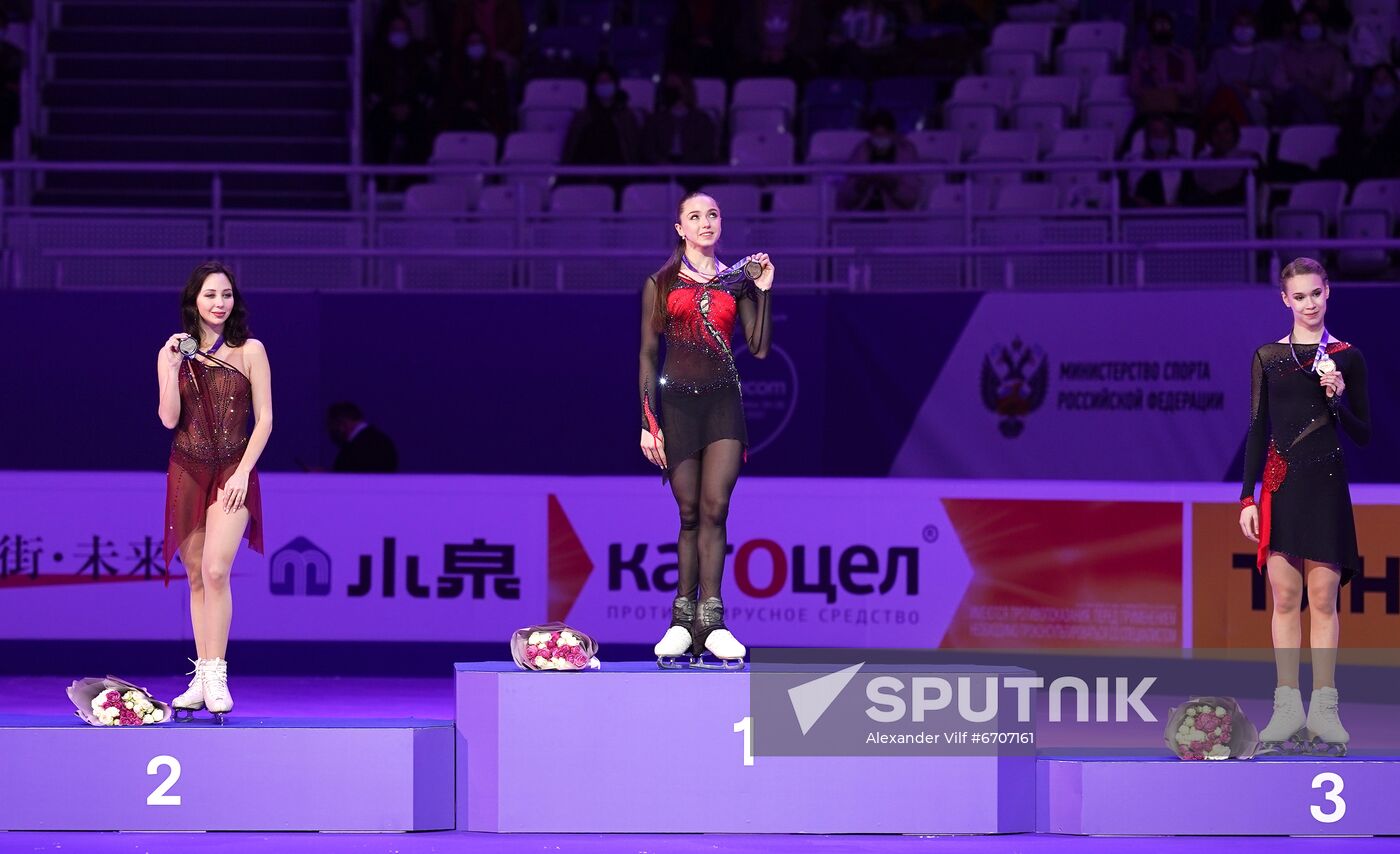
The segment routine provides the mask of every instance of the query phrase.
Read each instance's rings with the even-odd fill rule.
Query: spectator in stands
[[[1191,189],[1183,186],[1191,180],[1190,174],[1176,170],[1154,169],[1125,175],[1125,202],[1134,207],[1156,207],[1177,205],[1184,192],[1189,197]],[[1143,139],[1143,151],[1130,154],[1128,159],[1148,162],[1178,159],[1182,156],[1177,144],[1176,128],[1169,117],[1159,114],[1148,118],[1142,131]]]
[[[739,0],[677,0],[675,13],[671,20],[669,54],[677,68],[687,71],[693,77],[730,77],[733,72],[733,39],[735,31],[733,24],[738,18],[741,7]]]
[[[472,30],[465,35],[461,49],[447,60],[442,91],[438,104],[440,113],[439,126],[443,130],[486,131],[500,135],[510,131],[507,74],[503,63],[490,53],[484,36],[480,31]]]
[[[1370,70],[1364,96],[1354,104],[1343,124],[1336,155],[1324,161],[1321,172],[1349,181],[1395,176],[1400,170],[1400,87],[1394,67],[1381,65]]]
[[[519,0],[454,0],[451,22],[451,45],[464,46],[473,33],[479,34],[484,42],[487,56],[501,63],[507,74],[513,77],[518,71],[524,46],[526,28]]]
[[[739,36],[734,47],[740,56],[741,74],[752,77],[781,76],[803,81],[816,72],[815,62],[826,30],[821,4],[798,0],[752,0],[743,4],[737,29]]]
[[[26,61],[24,51],[7,41],[0,41],[0,160],[13,159],[13,136],[20,119],[20,84]],[[9,29],[9,16],[7,12],[0,8],[0,30]]]
[[[333,404],[327,411],[327,431],[339,450],[333,464],[333,471],[347,473],[392,473],[398,470],[398,457],[395,445],[387,434],[367,422],[361,410],[356,404],[347,401]]]
[[[1244,205],[1246,198],[1246,171],[1242,169],[1221,169],[1213,170],[1193,169],[1188,187],[1183,188],[1183,202],[1189,205],[1204,206]],[[1197,154],[1197,159],[1234,160],[1255,159],[1255,154],[1240,150],[1240,127],[1234,119],[1226,114],[1216,117],[1209,127],[1208,138],[1208,149]]]
[[[412,41],[420,46],[431,61],[436,62],[441,52],[444,42],[441,24],[443,23],[438,4],[429,0],[389,0],[381,7],[378,31],[381,35],[387,34],[399,19],[405,22]]]
[[[828,42],[832,55],[832,63],[844,73],[854,76],[873,76],[898,72],[896,59],[901,21],[894,6],[884,0],[858,0],[844,3],[833,18],[833,27]]]
[[[1216,49],[1202,78],[1201,99],[1207,124],[1212,124],[1215,118],[1222,115],[1230,116],[1239,124],[1267,124],[1269,99],[1273,93],[1271,83],[1274,58],[1272,50],[1258,45],[1255,18],[1249,11],[1243,10],[1234,15],[1230,44]]]
[[[918,176],[911,174],[868,174],[850,176],[844,181],[838,194],[838,207],[844,210],[861,211],[905,211],[914,209],[920,201],[922,185]],[[909,140],[897,132],[894,116],[887,110],[876,110],[868,121],[869,136],[857,145],[851,155],[850,162],[861,164],[883,164],[912,163],[918,160],[917,150]]]
[[[633,110],[629,107],[627,94],[619,87],[617,73],[609,66],[601,66],[593,72],[588,91],[586,106],[575,115],[567,132],[563,155],[564,163],[580,165],[625,165],[639,162],[641,132]]]
[[[1283,46],[1274,69],[1273,85],[1276,91],[1276,121],[1280,124],[1314,124],[1335,122],[1340,116],[1339,104],[1347,92],[1350,72],[1345,56],[1340,49],[1326,40],[1322,18],[1316,7],[1309,5],[1300,14],[1296,37]]]
[[[713,164],[719,161],[719,129],[710,115],[698,107],[694,83],[690,78],[675,70],[667,73],[658,92],[656,109],[648,116],[642,132],[642,159],[648,164]]]
[[[1191,51],[1175,43],[1174,19],[1168,14],[1158,12],[1149,21],[1150,44],[1138,48],[1132,56],[1129,85],[1130,93],[1140,115],[1166,114],[1185,121],[1194,110],[1198,88],[1196,61]]]
[[[1261,39],[1273,41],[1288,41],[1296,38],[1304,12],[1310,7],[1317,12],[1324,28],[1342,39],[1351,27],[1352,18],[1344,3],[1339,0],[1263,0],[1258,12]]]
[[[429,118],[433,94],[437,88],[428,58],[428,45],[413,39],[409,20],[395,17],[390,23],[384,38],[376,50],[370,67],[366,124],[370,159],[377,163],[412,164],[425,162],[430,151],[431,141]],[[397,187],[398,183],[392,179],[385,179],[385,188]]]

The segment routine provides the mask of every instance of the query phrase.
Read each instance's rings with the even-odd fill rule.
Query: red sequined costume
[[[654,277],[648,277],[643,290],[642,309],[640,393],[642,428],[656,434],[664,429],[664,452],[670,467],[697,454],[713,441],[736,438],[747,448],[748,443],[740,383],[731,346],[736,317],[741,321],[749,352],[765,353],[771,336],[770,294],[757,288],[739,269],[720,272],[713,281],[701,282],[682,271],[666,289],[665,362],[659,381],[656,374],[658,337],[652,318],[659,289]],[[663,469],[663,481],[670,474]]]
[[[164,557],[167,568],[178,549],[192,532],[204,527],[207,508],[217,501],[219,491],[240,463],[247,446],[252,409],[251,383],[241,368],[241,358],[235,359],[236,347],[222,353],[239,364],[212,364],[199,359],[187,359],[178,370],[181,410],[172,445],[167,478],[166,517],[164,535]],[[245,506],[249,512],[249,522],[244,536],[252,550],[263,553],[262,518],[258,473],[254,470],[249,475]]]
[[[1263,487],[1259,503],[1260,535],[1257,564],[1262,571],[1270,551],[1340,566],[1343,585],[1360,569],[1353,514],[1338,427],[1360,446],[1369,442],[1371,432],[1366,363],[1359,350],[1344,342],[1330,342],[1326,351],[1344,378],[1345,390],[1341,398],[1328,398],[1313,368],[1317,345],[1266,344],[1257,350],[1253,359],[1251,420],[1246,439],[1242,499],[1251,498],[1262,473]]]

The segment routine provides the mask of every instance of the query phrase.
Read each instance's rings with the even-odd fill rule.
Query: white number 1
[[[181,765],[175,757],[167,755],[153,757],[148,764],[146,772],[148,776],[153,776],[159,773],[160,768],[168,768],[170,772],[166,779],[148,796],[146,804],[152,806],[181,806],[181,796],[165,794],[176,784],[181,774]]]
[[[733,732],[743,732],[743,764],[751,767],[754,763],[754,756],[752,750],[752,720],[751,716],[746,716],[738,722],[733,725]]]

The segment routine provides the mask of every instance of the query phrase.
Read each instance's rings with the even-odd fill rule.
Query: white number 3
[[[1324,823],[1334,823],[1342,819],[1346,811],[1346,801],[1339,796],[1344,787],[1343,779],[1339,774],[1332,772],[1323,772],[1316,775],[1312,781],[1312,788],[1317,789],[1323,788],[1324,784],[1331,784],[1333,788],[1324,793],[1324,798],[1336,806],[1331,812],[1324,812],[1321,806],[1315,804],[1310,806],[1311,815],[1316,821]]]
[[[165,794],[179,781],[181,773],[181,765],[175,757],[167,755],[153,757],[148,764],[146,772],[148,776],[153,776],[159,773],[160,768],[168,768],[170,772],[166,779],[148,796],[146,803],[151,806],[181,806],[181,796]]]

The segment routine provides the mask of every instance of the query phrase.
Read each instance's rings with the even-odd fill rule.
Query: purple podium
[[[1033,756],[752,756],[746,722],[750,719],[749,672],[662,671],[653,663],[605,663],[601,671],[576,673],[521,672],[509,663],[456,664],[458,828],[494,832],[676,833],[854,833],[983,834],[1033,831],[1035,820],[1035,760]]]
[[[1400,757],[1392,753],[1384,756],[1353,755],[1338,760],[1302,757],[1217,761],[1181,761],[1169,756],[1111,755],[1084,757],[1041,757],[1038,763],[1038,831],[1047,833],[1098,835],[1400,835],[1400,813],[1395,806],[1395,793],[1400,790]]]
[[[322,719],[233,719],[223,728],[203,721],[126,729],[91,728],[73,718],[0,716],[0,830],[87,830],[400,831],[453,829],[453,731],[449,721]]]

